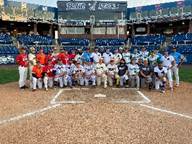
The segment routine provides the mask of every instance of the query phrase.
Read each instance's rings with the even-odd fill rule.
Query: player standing
[[[182,64],[183,63],[185,58],[184,57],[183,55],[177,52],[177,48],[175,47],[173,47],[173,52],[170,54],[174,57],[175,61],[175,62],[171,70],[172,70],[173,75],[174,74],[176,81],[176,86],[178,87],[180,83],[179,82],[179,69]]]
[[[162,57],[163,65],[163,66],[167,68],[167,76],[169,83],[170,88],[173,89],[173,82],[172,73],[171,68],[172,70],[175,61],[173,56],[169,55],[168,51],[166,49],[164,52],[164,56]]]
[[[18,68],[19,72],[19,85],[20,89],[24,89],[27,88],[26,83],[27,78],[28,66],[29,62],[28,64],[28,57],[26,53],[26,50],[23,48],[20,49],[20,54],[16,57],[16,61],[19,66]]]

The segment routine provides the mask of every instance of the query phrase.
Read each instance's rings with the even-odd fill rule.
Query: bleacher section
[[[187,33],[185,34],[178,34],[173,36],[172,39],[172,44],[192,44],[192,33]]]
[[[32,45],[36,44],[41,45],[50,45],[54,42],[53,41],[52,37],[48,36],[33,35],[20,35],[22,36],[18,36],[17,39],[21,44],[28,45]]]
[[[10,35],[2,33],[0,33],[0,44],[11,44],[12,43],[12,39]]]
[[[11,46],[5,45],[0,45],[0,64],[15,64],[15,58],[18,53],[19,53],[18,49],[14,46],[9,45]]]
[[[132,45],[144,45],[148,46],[153,45],[160,45],[164,43],[165,41],[165,36],[161,35],[143,35],[145,36],[141,35],[143,36],[136,36],[132,38]]]

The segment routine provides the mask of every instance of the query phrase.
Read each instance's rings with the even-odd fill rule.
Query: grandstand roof
[[[163,3],[173,2],[178,1],[183,1],[181,0],[122,0],[124,1],[128,1],[128,7],[136,7],[150,5],[158,4]],[[21,1],[29,3],[39,4],[43,5],[52,6],[56,7],[57,6],[56,2],[57,4],[57,0],[41,0],[43,1],[35,0],[14,0],[17,1]],[[103,0],[106,1],[117,1],[115,0]]]

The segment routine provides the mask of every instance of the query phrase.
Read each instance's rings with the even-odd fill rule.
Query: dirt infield
[[[55,144],[65,143],[78,144],[114,144],[126,144],[130,143],[135,144],[187,144],[192,143],[192,85],[188,83],[181,83],[180,87],[174,89],[173,95],[172,97],[169,90],[164,95],[154,91],[150,92],[146,90],[141,90],[141,92],[151,100],[149,101],[135,90],[125,90],[121,89],[113,90],[109,88],[105,90],[101,88],[93,88],[86,90],[68,90],[53,89],[46,92],[42,90],[34,92],[28,90],[22,91],[17,89],[17,83],[10,83],[12,84],[0,85],[1,92],[0,107],[0,143],[5,144],[9,143],[42,144],[46,143]],[[82,104],[60,104],[64,100],[83,100],[86,102]],[[116,103],[111,100],[113,99],[117,100],[121,99],[131,101],[130,103]],[[107,96],[104,98],[94,98],[95,94],[102,94]],[[55,97],[58,104],[51,103]],[[141,101],[141,103],[134,103],[134,101]]]

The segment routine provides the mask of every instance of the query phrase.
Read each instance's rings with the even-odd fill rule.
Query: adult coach
[[[25,89],[26,87],[27,89],[26,84],[28,69],[28,55],[26,54],[26,50],[23,48],[20,49],[20,54],[16,57],[16,61],[19,66],[18,65],[19,75],[19,85],[20,89]]]
[[[170,54],[174,57],[175,61],[175,63],[171,70],[172,70],[173,75],[175,76],[176,81],[176,85],[178,88],[179,84],[179,69],[182,64],[184,61],[184,56],[178,52],[177,53],[177,48],[174,46],[172,50],[174,51]]]

